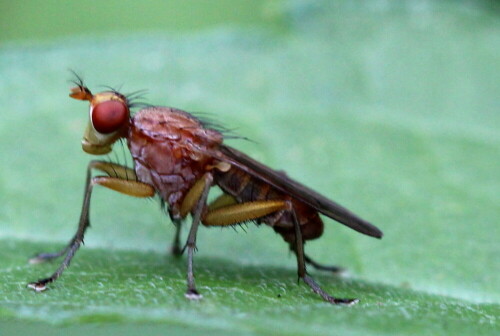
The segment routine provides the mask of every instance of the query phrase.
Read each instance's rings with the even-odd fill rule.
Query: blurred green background
[[[500,294],[500,131],[500,9],[497,1],[239,1],[40,1],[0,2],[0,152],[3,156],[0,174],[0,334],[28,333],[119,334],[305,334],[386,335],[499,334]],[[306,250],[321,262],[338,264],[350,269],[347,278],[310,271],[329,293],[362,299],[355,307],[331,307],[296,281],[295,261],[280,238],[267,227],[227,230],[201,228],[198,238],[197,283],[205,298],[200,302],[187,302],[183,296],[185,285],[185,259],[175,260],[167,254],[174,230],[156,201],[137,200],[102,189],[93,193],[91,226],[84,245],[63,277],[46,292],[38,295],[25,288],[27,282],[49,274],[58,264],[27,265],[27,258],[38,252],[58,250],[72,236],[79,216],[86,163],[92,158],[81,151],[80,142],[87,119],[87,104],[68,99],[70,68],[80,73],[91,90],[99,91],[102,85],[123,86],[124,93],[148,88],[147,102],[207,113],[255,142],[233,141],[229,143],[314,188],[377,224],[386,234],[381,241],[365,237],[327,219],[324,237],[307,245]],[[124,154],[119,147],[116,156],[123,163]]]

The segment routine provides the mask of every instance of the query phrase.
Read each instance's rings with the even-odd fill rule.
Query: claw
[[[42,258],[38,257],[40,256],[36,256],[34,257],[29,259],[28,262],[30,264],[38,264],[42,263],[46,261],[46,259]]]
[[[171,253],[175,256],[177,257],[182,256],[182,255],[184,251],[184,249],[181,249],[178,245],[174,245],[171,249]]]
[[[343,299],[335,298],[331,297],[331,300],[327,300],[331,303],[336,304],[348,305],[349,306],[359,303],[359,299]]]
[[[185,297],[190,300],[199,300],[203,298],[203,296],[196,291],[198,290],[192,289],[188,289],[186,293],[185,292]]]
[[[352,299],[336,298],[329,295],[324,291],[321,288],[309,275],[306,275],[302,277],[303,280],[313,291],[314,292],[319,295],[326,301],[333,304],[352,305],[353,305],[359,302],[359,299]]]
[[[32,282],[27,285],[27,287],[32,289],[36,292],[41,292],[47,290],[47,287],[45,283],[39,282]]]

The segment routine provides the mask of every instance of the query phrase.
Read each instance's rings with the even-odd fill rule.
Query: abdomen
[[[270,185],[253,177],[245,172],[233,166],[228,172],[215,172],[215,183],[226,193],[234,197],[238,203],[242,203],[254,201],[277,200],[283,200],[291,202],[301,226],[302,235],[304,240],[311,240],[320,237],[323,232],[323,223],[316,210],[307,205],[276,189]],[[256,223],[264,223],[270,226],[288,242],[293,243],[295,239],[295,233],[292,218],[292,214],[288,211],[279,211],[279,212],[260,218]]]

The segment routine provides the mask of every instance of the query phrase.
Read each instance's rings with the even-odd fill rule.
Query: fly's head
[[[130,111],[127,98],[123,95],[113,90],[92,94],[89,90],[78,77],[78,82],[74,82],[77,86],[71,89],[70,97],[79,100],[86,100],[90,102],[89,121],[82,140],[82,147],[85,152],[95,155],[101,155],[109,153],[112,149],[112,145],[120,138],[126,136],[130,122]]]

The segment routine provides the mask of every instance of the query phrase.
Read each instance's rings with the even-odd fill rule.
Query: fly
[[[89,121],[82,140],[82,150],[93,155],[102,155],[111,152],[113,144],[120,139],[125,139],[133,159],[133,169],[119,164],[97,160],[91,161],[88,166],[83,204],[77,231],[66,247],[58,253],[44,253],[36,256],[30,261],[40,262],[64,256],[62,263],[51,276],[27,285],[38,292],[47,289],[47,285],[59,278],[70,262],[83,241],[85,232],[89,225],[89,205],[94,187],[99,185],[130,196],[146,198],[158,195],[167,206],[169,215],[176,227],[172,251],[174,255],[181,255],[187,250],[187,290],[185,296],[189,299],[201,299],[195,284],[193,261],[199,224],[211,227],[228,227],[249,221],[271,226],[285,241],[297,257],[298,277],[327,302],[334,304],[353,304],[359,300],[333,297],[324,291],[306,271],[306,264],[321,270],[338,272],[340,268],[317,263],[304,252],[304,242],[320,237],[323,232],[323,222],[319,215],[324,215],[361,233],[380,239],[383,235],[379,229],[348,210],[311,189],[289,178],[285,173],[274,170],[256,161],[245,154],[223,143],[224,136],[210,124],[184,111],[170,107],[146,106],[132,116],[130,110],[134,105],[131,98],[113,90],[93,94],[77,76],[76,87],[71,89],[70,97],[90,102]],[[180,240],[181,223],[190,213],[192,220],[188,238],[182,249]],[[211,203],[207,203],[209,192],[213,186],[217,186],[224,192]],[[104,175],[92,176],[93,170],[100,171]]]

